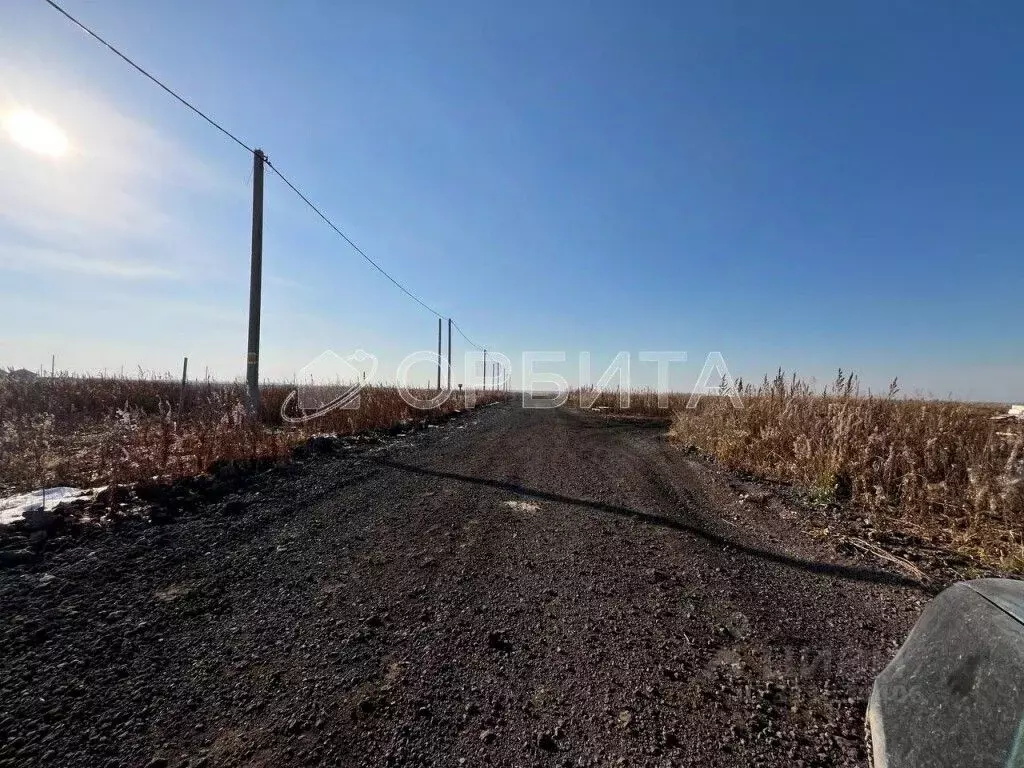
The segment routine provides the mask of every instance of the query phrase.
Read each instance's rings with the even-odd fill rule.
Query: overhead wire
[[[54,0],[42,0],[48,5],[109,50],[176,100],[245,150],[253,154],[257,151],[159,79],[81,21],[68,12]],[[440,318],[444,316],[420,298],[390,274],[351,239],[341,229],[268,159],[263,155],[264,162],[302,201],[358,254],[406,295],[432,314]],[[458,331],[467,342],[478,349],[484,349],[471,341],[457,324],[453,322]]]
[[[42,0],[78,27],[175,99],[237,144],[251,153],[254,149],[247,144],[208,115],[172,89],[82,22],[73,16],[53,0]]]
[[[458,323],[453,320],[453,325],[466,342],[472,346],[480,350],[484,350],[485,348],[477,344],[470,339],[461,328]]]
[[[272,164],[270,160],[265,158],[264,162],[289,188],[337,234],[353,249],[371,265],[404,293],[431,313],[440,318],[442,315],[427,304],[398,281],[369,256],[339,228],[302,192]]]

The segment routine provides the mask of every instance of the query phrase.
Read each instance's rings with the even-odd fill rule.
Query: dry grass
[[[671,395],[661,406],[654,390],[632,391],[629,413],[672,418],[673,439],[714,456],[726,466],[764,478],[796,484],[820,502],[850,500],[880,527],[890,526],[963,551],[1011,570],[1024,570],[1024,422],[992,420],[1004,408],[977,404],[903,399],[894,390],[885,396],[861,396],[855,377],[841,375],[821,393],[798,379],[781,375],[756,387],[740,385],[744,408],[734,409],[727,398],[703,396],[696,410],[685,408],[687,395]],[[238,385],[211,383],[190,384],[184,410],[178,408],[179,384],[170,378],[60,378],[24,383],[0,380],[0,492],[56,485],[90,486],[203,473],[216,461],[279,456],[318,433],[353,434],[441,418],[461,406],[457,397],[433,412],[409,408],[394,387],[368,387],[358,410],[340,410],[298,427],[281,423],[279,409],[291,386],[264,386],[261,423],[246,418],[243,391]],[[616,392],[599,395],[595,407],[617,408]],[[503,398],[501,394],[487,393],[477,403]],[[572,406],[580,403],[578,390],[569,399]]]
[[[279,408],[292,387],[283,384],[262,387],[261,422],[247,418],[243,389],[238,385],[210,382],[188,385],[184,410],[178,406],[180,384],[170,378],[81,378],[66,376],[29,382],[0,381],[0,491],[16,491],[56,485],[90,486],[133,482],[158,476],[175,477],[202,473],[217,461],[281,456],[317,433],[353,434],[440,419],[462,406],[457,394],[443,406],[430,412],[408,407],[394,386],[367,387],[362,393],[359,410],[337,410],[300,426],[282,424]],[[494,392],[477,395],[477,405],[498,399]]]
[[[872,516],[876,525],[889,525],[1015,571],[1024,567],[1024,423],[992,420],[1006,408],[966,403],[898,398],[895,381],[886,396],[861,396],[856,377],[840,372],[836,380],[820,394],[803,381],[780,374],[756,388],[740,385],[744,407],[736,410],[726,398],[702,398],[696,409],[676,409],[673,419],[674,438],[715,456],[726,466],[765,478],[799,484],[820,501],[849,500]]]
[[[572,407],[588,407],[601,410],[615,411],[632,415],[656,418],[669,418],[674,411],[684,407],[689,395],[685,393],[660,393],[652,388],[634,388],[627,391],[619,390],[600,392],[590,387],[581,389],[574,389],[569,394],[567,404]],[[628,406],[624,403],[628,396]]]

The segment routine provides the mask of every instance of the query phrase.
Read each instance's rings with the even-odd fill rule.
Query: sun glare
[[[18,145],[33,152],[55,158],[64,155],[67,151],[69,144],[67,137],[55,123],[29,109],[20,108],[4,116],[3,125],[8,136]]]

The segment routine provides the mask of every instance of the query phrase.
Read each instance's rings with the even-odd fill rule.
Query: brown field
[[[992,419],[1006,412],[1006,406],[901,398],[894,385],[886,396],[861,395],[856,377],[842,374],[822,391],[815,391],[807,382],[780,374],[756,387],[739,383],[744,407],[736,410],[725,397],[702,397],[696,409],[686,409],[687,394],[671,395],[669,410],[657,408],[657,394],[651,391],[633,392],[629,412],[672,417],[671,438],[711,455],[727,467],[765,479],[794,484],[805,491],[811,500],[823,503],[847,501],[871,518],[873,525],[906,532],[934,544],[952,547],[985,563],[1014,571],[1024,570],[1024,421]],[[615,408],[615,393],[603,395],[595,405]]]
[[[1024,570],[1024,422],[992,419],[1006,411],[1004,406],[902,398],[894,390],[883,396],[860,394],[856,377],[841,375],[820,393],[801,380],[780,374],[756,387],[740,383],[744,408],[734,409],[727,398],[703,396],[695,409],[685,408],[688,394],[669,394],[667,407],[659,407],[656,391],[632,391],[629,413],[670,418],[672,439],[713,456],[725,466],[764,479],[794,484],[814,503],[850,502],[876,525],[910,533],[931,543],[952,547],[987,563],[1014,570]],[[279,407],[293,387],[282,384],[264,386],[260,423],[247,417],[242,386],[210,382],[189,384],[183,409],[179,407],[179,383],[170,378],[97,378],[60,377],[25,383],[0,380],[0,491],[9,492],[56,485],[91,486],[201,474],[217,461],[284,456],[295,446],[320,433],[352,434],[389,430],[442,418],[462,406],[457,395],[436,411],[418,411],[406,405],[392,386],[367,387],[359,410],[337,410],[303,425],[282,424]],[[593,405],[616,410],[616,393],[604,393]],[[502,393],[478,393],[478,405],[505,397]],[[578,390],[570,398],[570,405],[580,404]]]
[[[247,418],[244,388],[239,385],[210,382],[189,384],[183,408],[179,408],[180,383],[170,378],[81,378],[65,375],[28,382],[0,381],[0,493],[60,485],[84,487],[133,482],[158,476],[170,478],[201,473],[218,461],[282,456],[314,435],[323,433],[352,434],[390,429],[443,418],[462,406],[458,393],[436,411],[420,411],[407,406],[393,386],[375,386],[364,388],[359,410],[337,410],[302,425],[283,424],[279,407],[293,386],[281,384],[263,385],[260,422]],[[499,399],[498,393],[478,393],[477,405]],[[433,393],[419,392],[419,396],[428,397]]]

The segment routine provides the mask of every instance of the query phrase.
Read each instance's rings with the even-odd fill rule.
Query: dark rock
[[[482,742],[486,744],[491,744],[495,741],[496,735],[494,731],[490,729],[487,729],[479,733],[479,737]]]
[[[128,502],[131,497],[131,489],[125,486],[116,485],[112,485],[96,494],[95,502],[100,505],[109,507]]]
[[[648,580],[653,583],[659,583],[669,579],[669,574],[661,569],[651,568],[644,572]]]
[[[489,647],[505,652],[511,652],[512,645],[503,630],[494,630],[489,632],[487,641]]]
[[[175,518],[175,511],[172,507],[158,506],[151,509],[149,514],[151,522],[156,525],[165,525],[174,522]]]
[[[220,513],[225,516],[235,516],[244,513],[246,509],[245,503],[238,499],[230,499],[220,504]]]
[[[236,479],[240,476],[241,472],[238,462],[231,460],[224,459],[217,461],[210,465],[208,472],[215,480],[222,481],[230,481]]]
[[[43,531],[52,532],[56,530],[58,523],[58,519],[54,512],[45,510],[41,507],[24,510],[23,518],[25,531]]]
[[[135,496],[140,500],[149,503],[155,503],[162,502],[168,498],[172,492],[170,486],[154,482],[138,483],[134,489]]]
[[[0,567],[9,567],[34,563],[39,559],[39,555],[27,549],[19,549],[15,550],[0,550]]]
[[[536,739],[537,746],[541,749],[552,752],[557,751],[558,747],[553,735],[549,732],[545,731],[537,734]]]
[[[325,436],[312,437],[308,442],[308,447],[311,452],[317,454],[328,454],[334,452],[336,445],[336,439]]]
[[[185,486],[199,494],[203,494],[209,492],[214,487],[215,483],[214,479],[208,475],[200,475],[184,480]]]
[[[837,501],[847,501],[852,498],[852,480],[849,474],[840,472],[835,474],[834,496]]]

